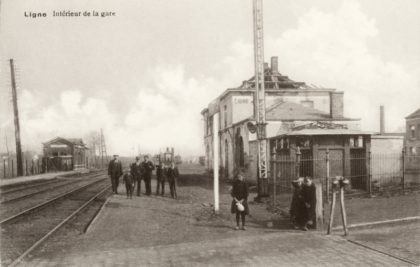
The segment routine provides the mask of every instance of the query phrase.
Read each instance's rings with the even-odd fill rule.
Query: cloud
[[[133,145],[136,149],[138,144],[147,151],[155,151],[169,147],[174,147],[179,153],[191,155],[192,154],[199,154],[202,149],[202,145],[203,129],[200,112],[203,108],[207,106],[208,102],[217,95],[219,85],[214,81],[210,79],[200,79],[186,77],[183,65],[170,66],[172,65],[162,65],[150,70],[149,74],[152,78],[152,86],[139,89],[137,97],[134,100],[128,113],[125,117],[125,127],[132,137]]]
[[[61,92],[59,96],[59,100],[50,105],[46,106],[42,104],[42,96],[23,89],[20,101],[21,119],[21,125],[25,125],[21,129],[21,136],[26,149],[40,150],[41,143],[57,136],[68,137],[82,137],[92,130],[98,131],[102,128],[107,131],[112,128],[116,121],[116,116],[110,112],[105,101],[100,99],[90,98],[85,98],[80,90],[70,90]]]

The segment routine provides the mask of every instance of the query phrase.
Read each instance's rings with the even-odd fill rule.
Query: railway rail
[[[97,198],[110,191],[110,187],[106,177],[89,183],[29,208],[1,220],[0,225],[2,229],[2,237],[1,264],[5,266],[13,266],[19,263],[26,256],[30,253],[56,232],[64,225],[88,206]]]
[[[53,192],[58,188],[64,188],[71,185],[76,185],[79,183],[83,182],[87,179],[98,177],[103,175],[103,173],[83,176],[82,178],[72,179],[66,179],[50,181],[49,182],[31,186],[8,191],[6,195],[17,193],[17,196],[8,198],[5,197],[3,192],[2,195],[2,199],[0,203],[1,204],[12,202],[24,199],[40,194],[47,192]],[[38,189],[43,186],[45,186],[45,188]],[[24,193],[29,190],[29,193]]]
[[[401,261],[412,265],[415,266],[420,266],[420,263],[412,260],[410,259],[404,258],[388,252],[383,251],[368,245],[361,242],[356,241],[348,239],[347,240],[347,241],[357,246],[365,248],[387,256]]]
[[[11,187],[12,188],[8,190],[4,190],[0,189],[0,194],[3,196],[7,194],[8,194],[21,191],[22,190],[39,187],[42,186],[53,183],[56,183],[58,179],[56,178],[54,178],[49,180],[41,182],[35,182],[27,184],[28,183],[23,184],[13,185],[8,185],[7,188]]]

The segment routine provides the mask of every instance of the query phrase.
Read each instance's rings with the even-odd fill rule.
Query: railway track
[[[73,179],[75,178],[69,179],[63,179],[51,181],[27,187],[20,188],[6,192],[6,195],[14,194],[18,195],[7,198],[2,192],[2,198],[0,204],[12,202],[24,199],[40,194],[50,192],[54,192],[60,188],[64,188],[71,185],[76,185],[82,183],[88,179],[96,178],[103,175],[103,173],[98,173],[84,176],[81,178]],[[39,187],[45,187],[40,189]]]
[[[32,184],[22,184],[10,186],[6,186],[9,187],[11,187],[11,189],[7,190],[0,190],[0,194],[3,196],[11,193],[18,192],[22,190],[39,187],[49,184],[58,182],[57,181],[57,178],[55,178],[42,182],[36,182]]]
[[[96,199],[109,191],[110,186],[107,179],[103,178],[77,188],[17,213],[0,221],[0,225],[2,230],[1,248],[1,266],[14,266],[56,232],[76,215],[78,214],[88,206]]]

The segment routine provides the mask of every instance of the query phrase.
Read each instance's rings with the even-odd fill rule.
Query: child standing
[[[126,190],[127,198],[133,199],[132,198],[132,197],[134,189],[134,183],[135,181],[133,176],[130,171],[128,171],[124,173],[123,178],[126,188]]]
[[[233,185],[231,195],[233,198],[231,206],[231,213],[236,215],[236,224],[235,230],[240,230],[238,229],[246,230],[245,223],[245,216],[249,214],[249,209],[248,205],[247,200],[249,194],[248,190],[248,186],[244,179],[243,174],[239,173],[236,178],[233,182]],[[240,218],[242,222],[242,226],[240,229]]]

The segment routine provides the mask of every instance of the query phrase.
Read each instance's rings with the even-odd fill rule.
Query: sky
[[[0,153],[6,150],[5,135],[10,150],[14,150],[14,133],[9,60],[13,58],[16,66],[23,149],[42,151],[42,143],[57,136],[68,137],[86,137],[91,132],[103,129],[109,154],[132,155],[138,151],[153,153],[170,146],[182,155],[204,155],[203,126],[200,111],[227,88],[236,87],[253,75],[252,0],[246,0],[152,0],[95,0],[91,1],[73,0],[1,0],[0,17]],[[279,56],[279,71],[293,80],[344,91],[345,116],[361,119],[362,130],[379,131],[379,105],[385,105],[386,131],[403,131],[405,123],[404,117],[420,108],[420,0],[264,0],[264,24],[265,58],[268,63],[271,56]],[[116,12],[113,17],[52,17],[53,11]],[[25,17],[25,13],[46,12],[48,17]]]

